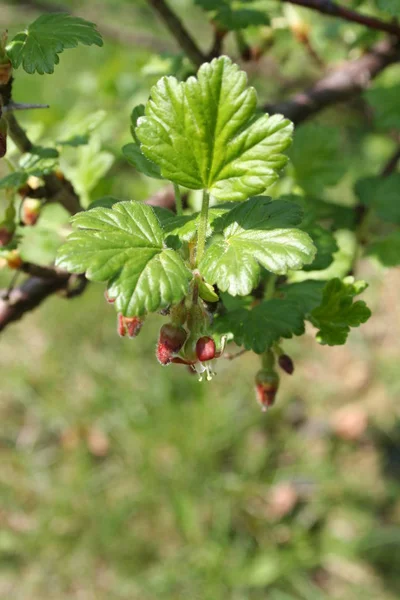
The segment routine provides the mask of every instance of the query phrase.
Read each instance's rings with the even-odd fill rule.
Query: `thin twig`
[[[49,104],[27,103],[18,103],[12,102],[7,105],[3,107],[3,112],[5,113],[13,111],[25,110],[38,109],[45,109],[49,108]]]
[[[394,152],[385,165],[381,172],[381,176],[383,177],[387,177],[390,175],[395,171],[400,160],[400,143],[399,145]]]
[[[269,113],[281,113],[291,120],[297,125],[327,107],[356,97],[366,89],[372,80],[388,66],[400,60],[400,43],[389,40],[385,40],[375,45],[369,52],[356,60],[345,62],[320,80],[311,88],[295,95],[292,99],[271,105],[267,105],[263,108]]]
[[[196,67],[200,67],[207,60],[205,55],[200,49],[192,37],[186,29],[176,14],[167,4],[164,0],[148,0],[149,3],[160,16],[169,30],[172,34],[181,48]]]
[[[360,24],[372,29],[389,33],[394,35],[400,38],[400,27],[395,23],[386,22],[374,17],[362,14],[358,12],[341,6],[330,0],[281,0],[281,2],[286,2],[311,9],[332,17],[338,17],[348,21]]]

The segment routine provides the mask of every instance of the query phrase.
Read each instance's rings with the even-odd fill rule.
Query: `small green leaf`
[[[400,231],[396,231],[373,242],[367,247],[366,254],[371,256],[375,256],[383,266],[390,267],[394,267],[400,265]]]
[[[307,232],[311,238],[317,250],[317,252],[314,260],[310,265],[306,265],[303,267],[303,271],[322,270],[328,268],[332,263],[334,258],[333,256],[338,250],[338,246],[334,236],[331,232],[316,224],[306,227],[301,227],[302,230]]]
[[[296,181],[303,189],[312,194],[317,194],[321,192],[327,187],[336,185],[345,173],[347,167],[340,146],[340,132],[335,128],[310,124],[306,124],[296,129],[292,148],[289,153],[293,167]]]
[[[200,220],[200,213],[194,213],[191,215],[186,215],[178,216],[170,211],[159,207],[154,207],[155,211],[164,231],[170,236],[177,236],[181,241],[188,242],[194,240],[197,236]],[[224,205],[216,206],[209,210],[208,218],[207,237],[211,235],[212,231],[216,227],[215,222],[223,215],[231,209],[228,203]]]
[[[355,191],[361,203],[368,207],[375,209],[376,213],[382,220],[393,223],[400,224],[400,173],[394,173],[386,177],[369,177],[358,180],[355,185]]]
[[[394,17],[398,17],[400,14],[400,0],[375,0],[377,5],[378,9]]]
[[[40,16],[23,32],[18,33],[7,46],[6,50],[14,68],[18,68],[21,64],[26,72],[31,74],[36,71],[41,74],[48,73],[53,73],[55,65],[59,63],[59,55],[64,49],[76,47],[78,44],[103,46],[102,39],[94,24],[86,20],[63,13],[51,13]]]
[[[177,252],[163,247],[163,231],[151,207],[138,202],[129,201],[115,203],[112,208],[96,208],[76,215],[72,221],[76,229],[59,251],[56,264],[60,267],[74,273],[86,273],[87,278],[94,281],[107,281],[109,296],[115,299],[115,308],[125,316],[139,316],[178,302],[186,295],[192,274]]]
[[[22,186],[27,182],[28,178],[28,174],[24,172],[20,171],[16,171],[11,173],[0,179],[0,189],[7,189],[18,188]]]
[[[257,97],[254,89],[247,87],[247,76],[228,57],[221,57],[199,67],[197,78],[192,77],[180,84],[174,77],[164,77],[152,88],[151,98],[147,104],[145,116],[139,118],[136,134],[140,140],[143,153],[151,160],[160,166],[162,175],[167,179],[191,189],[206,189],[215,197],[222,200],[246,200],[249,196],[263,193],[278,177],[278,171],[286,164],[287,158],[280,153],[290,145],[293,125],[280,115],[269,115],[256,116]]]
[[[215,322],[216,331],[220,333],[232,333],[237,344],[257,353],[263,353],[282,337],[287,338],[304,333],[304,318],[297,304],[291,300],[283,299],[271,299],[261,303],[251,310],[239,309],[217,318]]]
[[[248,0],[195,0],[195,3],[211,14],[210,15],[211,19],[217,23],[222,29],[231,30],[238,30],[253,26],[269,25],[270,21],[269,17],[266,11],[257,9],[254,5],[255,3]]]
[[[213,303],[218,302],[219,298],[218,296],[211,285],[201,280],[198,284],[199,291],[199,295],[204,301]]]
[[[256,197],[238,206],[221,218],[223,230],[223,239],[215,239],[206,251],[200,266],[201,273],[210,284],[217,284],[220,291],[226,291],[232,296],[249,294],[256,285],[260,274],[260,265],[276,274],[286,274],[288,270],[297,269],[312,262],[315,256],[315,248],[308,234],[292,227],[302,221],[302,211],[297,205],[281,201],[272,202],[267,197]]]
[[[147,158],[143,153],[141,149],[139,140],[136,134],[137,122],[140,117],[144,116],[145,108],[143,104],[140,104],[133,109],[131,115],[131,132],[134,142],[126,145],[121,149],[126,159],[141,173],[149,177],[157,179],[163,179],[159,166]]]
[[[321,304],[311,312],[310,320],[319,330],[316,337],[320,344],[335,345],[343,345],[346,341],[351,327],[357,327],[368,320],[371,315],[371,311],[367,306],[364,301],[359,301],[353,302],[354,296],[359,294],[367,287],[366,283],[362,281],[354,282],[353,278],[349,277],[342,281],[337,278],[333,279],[327,283],[323,291],[323,295]]]
[[[149,177],[157,179],[164,179],[161,175],[160,168],[158,165],[148,159],[142,152],[139,145],[135,143],[130,143],[122,147],[122,151],[125,157],[128,161],[131,164],[141,173]]]
[[[400,84],[395,84],[391,86],[385,86],[378,84],[365,92],[365,96],[368,103],[371,105],[374,112],[374,119],[376,126],[382,130],[398,129],[400,126],[400,108],[399,104],[400,88]]]
[[[297,304],[304,318],[305,318],[316,308],[321,304],[323,290],[326,282],[322,281],[309,280],[303,282],[288,284],[279,288],[279,293],[282,293],[284,298]]]
[[[106,112],[103,110],[99,110],[89,114],[78,121],[80,122],[65,125],[65,123],[62,124],[63,134],[65,137],[57,142],[58,145],[76,147],[87,144],[90,138],[90,134],[103,122],[106,116]]]

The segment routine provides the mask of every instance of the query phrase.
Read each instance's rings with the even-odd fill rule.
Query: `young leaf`
[[[322,127],[315,124],[306,124],[296,129],[293,145],[289,153],[292,163],[297,183],[305,190],[312,194],[318,194],[326,187],[336,185],[346,171],[346,165],[340,149],[340,136],[337,129],[330,127]]]
[[[135,143],[130,143],[122,147],[122,151],[127,161],[135,167],[137,171],[149,177],[157,179],[164,179],[161,175],[159,166],[148,159],[142,152],[139,145]]]
[[[279,288],[279,293],[282,293],[284,298],[298,305],[304,319],[316,308],[321,304],[323,290],[326,282],[322,281],[309,280],[303,282],[288,284]]]
[[[287,158],[280,153],[287,148],[291,140],[292,124],[280,115],[269,115],[255,116],[257,97],[254,89],[247,87],[247,76],[228,58],[223,56],[201,66],[196,78],[192,77],[180,84],[174,77],[164,77],[152,88],[151,98],[147,104],[145,116],[139,118],[136,133],[141,143],[141,149],[148,158],[160,166],[162,175],[173,182],[192,189],[206,189],[215,197],[222,200],[246,200],[249,196],[263,193],[278,177],[278,171],[286,164]]]
[[[131,124],[130,131],[135,142],[125,145],[122,149],[125,158],[141,173],[149,177],[157,179],[163,179],[160,171],[160,167],[145,156],[141,150],[139,140],[136,134],[137,122],[140,117],[144,116],[145,108],[142,103],[134,108],[131,114]]]
[[[379,10],[380,10],[394,17],[398,17],[400,13],[400,0],[376,0],[376,4]]]
[[[371,243],[367,248],[367,255],[375,256],[383,266],[390,267],[394,267],[400,265],[400,231],[396,231]]]
[[[400,84],[396,84],[391,86],[385,86],[377,84],[365,92],[365,96],[368,102],[372,106],[374,113],[374,120],[378,128],[385,130],[398,129],[400,126],[400,109],[399,104]]]
[[[247,350],[251,350],[257,353],[263,353],[282,337],[287,338],[304,333],[304,318],[297,304],[290,300],[272,299],[262,302],[252,310],[239,309],[217,318],[215,322],[215,327],[218,333],[232,333],[235,341],[238,345],[243,345]]]
[[[306,271],[317,270],[321,270],[325,269],[331,265],[333,261],[333,255],[338,251],[338,246],[333,234],[317,224],[306,227],[301,227],[302,230],[307,232],[311,238],[317,250],[315,260],[309,265],[305,265],[302,269]]]
[[[107,281],[109,297],[115,298],[116,309],[127,317],[138,316],[154,311],[180,301],[188,291],[188,285],[192,275],[179,255],[173,250],[164,248],[162,229],[151,207],[138,202],[127,201],[114,204],[112,208],[97,208],[77,214],[73,219],[75,230],[59,251],[56,264],[60,267],[74,273],[86,273],[87,278],[94,281]]]
[[[223,238],[214,240],[206,251],[200,266],[201,273],[210,284],[217,284],[220,291],[226,291],[232,296],[249,294],[256,285],[260,274],[260,265],[274,273],[285,274],[290,269],[299,269],[305,264],[310,264],[315,256],[315,248],[308,234],[292,227],[301,223],[302,211],[297,205],[281,201],[272,202],[266,197],[251,198],[248,202],[238,206],[221,218],[221,227],[223,231]]]
[[[170,211],[159,207],[153,207],[164,231],[170,236],[178,236],[180,240],[187,242],[194,240],[197,236],[200,220],[200,213],[195,213],[188,215],[178,216]],[[232,208],[228,203],[224,205],[216,206],[210,209],[208,215],[207,237],[211,235],[213,224],[215,227],[215,221],[218,219]]]
[[[394,173],[386,177],[367,177],[357,181],[355,187],[355,191],[361,203],[366,206],[374,208],[377,214],[382,220],[393,223],[400,224],[400,204],[399,200],[400,178],[400,173]]]
[[[14,68],[18,68],[21,64],[26,72],[31,74],[36,71],[40,74],[53,73],[55,65],[59,63],[59,55],[64,49],[76,47],[78,44],[103,46],[102,39],[94,24],[86,20],[63,13],[51,13],[40,16],[24,31],[17,34],[7,46],[6,50]]]
[[[17,188],[21,187],[28,181],[29,174],[22,171],[15,171],[7,175],[0,179],[0,189]]]
[[[228,30],[238,30],[253,26],[269,25],[270,20],[266,11],[259,10],[255,7],[253,2],[245,1],[240,2],[229,0],[195,0],[195,3],[201,7],[206,11],[210,13],[211,18],[223,29]]]
[[[346,341],[351,327],[357,327],[368,320],[371,315],[371,311],[367,306],[364,301],[359,301],[353,302],[354,296],[360,294],[367,286],[366,282],[360,281],[353,283],[353,278],[349,277],[342,281],[337,278],[333,279],[327,283],[323,291],[322,304],[313,310],[310,316],[310,320],[319,330],[317,334],[318,343],[330,345],[343,345]]]

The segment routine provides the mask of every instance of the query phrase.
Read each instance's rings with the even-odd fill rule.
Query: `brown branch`
[[[384,40],[376,45],[368,52],[356,60],[345,62],[320,80],[311,88],[297,94],[292,99],[263,107],[270,114],[281,113],[297,125],[327,107],[350,99],[362,93],[376,76],[388,66],[400,60],[400,45],[398,41]]]
[[[165,24],[174,37],[181,48],[196,67],[200,67],[202,63],[206,62],[206,57],[197,45],[176,14],[167,4],[164,0],[148,0],[148,2],[158,13]]]
[[[68,289],[76,277],[66,273],[63,277],[59,276],[52,278],[29,277],[20,287],[7,291],[0,292],[0,331],[4,330],[6,326],[13,322],[18,320],[27,312],[31,311],[42,303],[47,298],[53,294],[62,290],[66,290],[66,296],[70,297],[75,294],[73,289],[69,294]],[[83,285],[80,289],[81,294],[83,291]]]
[[[333,17],[338,17],[351,22],[357,23],[372,29],[389,33],[394,35],[400,38],[400,27],[395,23],[391,23],[383,21],[380,19],[359,13],[358,12],[341,6],[330,0],[281,0],[281,2],[286,2],[311,9]]]

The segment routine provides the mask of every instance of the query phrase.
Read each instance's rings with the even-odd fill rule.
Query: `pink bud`
[[[8,227],[2,226],[4,227],[0,227],[0,247],[6,246],[10,243],[13,238],[14,232],[7,228]]]
[[[255,382],[256,384],[256,392],[257,400],[261,406],[263,411],[265,410],[274,404],[279,385],[279,375],[274,371],[270,371],[263,369],[257,373]]]
[[[124,317],[120,312],[118,315],[118,332],[121,337],[125,337],[127,334],[129,338],[134,338],[138,336],[144,322],[144,319],[137,317]]]
[[[42,205],[41,201],[37,199],[28,198],[23,201],[21,218],[23,223],[27,226],[31,226],[35,225],[39,217]]]

